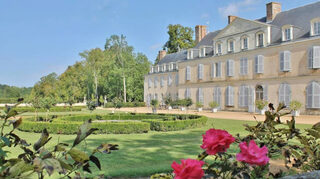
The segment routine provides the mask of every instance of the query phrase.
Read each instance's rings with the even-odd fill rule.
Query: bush
[[[0,98],[0,104],[13,104],[17,103],[17,99],[19,98]]]
[[[126,103],[122,103],[122,107],[143,107],[147,106],[145,104],[145,102],[128,102]],[[109,102],[105,104],[104,107],[107,108],[115,108],[115,104],[113,103]]]
[[[113,115],[88,115],[66,116],[62,116],[58,118],[52,120],[52,122],[35,122],[34,119],[24,119],[24,122],[20,125],[19,129],[23,131],[34,132],[41,132],[45,127],[50,133],[67,134],[73,134],[78,131],[78,127],[85,121],[88,121],[90,118],[93,122],[91,126],[100,129],[95,133],[129,134],[132,133],[144,133],[150,130],[163,131],[173,131],[199,127],[205,126],[208,118],[194,115],[171,115],[161,114],[157,115],[151,114],[120,114],[120,119],[118,115]],[[122,120],[118,122],[109,121],[107,120]],[[138,120],[136,121],[125,121],[127,120]],[[99,120],[101,122],[94,122]],[[106,120],[105,122],[100,120]]]
[[[300,109],[302,106],[302,104],[298,101],[294,100],[290,102],[290,108],[291,110],[295,110],[295,111]]]
[[[174,131],[187,129],[192,128],[196,128],[205,126],[207,122],[207,117],[203,117],[197,116],[199,118],[194,119],[178,120],[172,120],[164,121],[166,120],[158,121],[160,120],[148,119],[142,121],[150,123],[150,128],[151,130],[160,131]]]
[[[256,107],[260,110],[264,109],[264,107],[269,103],[267,101],[261,100],[256,100]]]
[[[196,102],[196,107],[198,108],[202,108],[203,106],[204,105],[200,102]]]
[[[50,112],[65,112],[80,111],[85,108],[87,107],[83,106],[76,106],[72,107],[66,106],[55,106],[50,109]],[[20,113],[21,112],[35,112],[36,109],[33,107],[19,107],[15,108],[16,111]],[[46,112],[46,109],[38,109],[38,112]],[[1,107],[0,110],[3,110],[4,108],[5,107]]]
[[[213,101],[209,103],[209,106],[213,109],[218,107],[219,105],[217,102]]]

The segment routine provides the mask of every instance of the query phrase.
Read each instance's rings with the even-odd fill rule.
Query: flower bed
[[[133,113],[131,114],[119,114],[97,115],[86,115],[64,116],[59,117],[55,119],[50,122],[38,122],[33,119],[25,119],[23,123],[19,126],[19,130],[31,132],[41,132],[45,127],[50,133],[65,134],[75,134],[78,130],[79,126],[85,121],[89,120],[93,120],[92,127],[99,129],[94,133],[105,133],[120,134],[141,133],[145,133],[150,130],[161,131],[168,131],[181,130],[191,128],[201,127],[205,125],[208,119],[205,117],[190,115],[175,115],[153,114],[137,114]]]

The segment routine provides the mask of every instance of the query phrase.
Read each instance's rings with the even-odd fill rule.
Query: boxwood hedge
[[[85,108],[87,107],[85,106],[77,106],[71,107],[59,106],[55,106],[50,109],[50,112],[65,112],[76,111],[80,111]],[[36,109],[32,107],[18,107],[14,109],[18,110],[16,111],[19,112],[35,112]],[[38,112],[46,112],[46,109],[38,109]],[[3,110],[4,108],[5,107],[1,107],[0,110]]]
[[[19,127],[19,129],[23,131],[36,132],[40,132],[46,127],[49,133],[66,134],[73,134],[77,132],[80,125],[85,121],[90,119],[93,120],[92,127],[99,129],[95,132],[97,133],[127,134],[132,133],[144,133],[150,130],[159,131],[171,131],[182,130],[191,128],[195,128],[205,126],[208,118],[200,116],[192,115],[176,115],[154,114],[137,114],[134,113],[130,114],[119,114],[97,115],[86,115],[66,116],[62,116],[52,120],[51,122],[37,122],[32,119],[25,119]]]

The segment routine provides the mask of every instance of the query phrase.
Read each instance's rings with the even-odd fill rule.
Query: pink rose
[[[236,155],[236,159],[239,161],[241,161],[247,163],[251,165],[258,165],[260,166],[265,165],[269,162],[269,158],[267,157],[268,149],[265,145],[261,148],[259,148],[256,144],[254,140],[251,140],[248,146],[246,141],[239,144],[239,146],[241,150],[241,152]]]
[[[225,130],[213,129],[209,129],[203,137],[203,143],[201,146],[201,148],[206,150],[206,153],[210,155],[214,155],[219,152],[226,152],[226,151],[235,140],[235,138],[226,131]]]
[[[174,170],[175,175],[175,179],[201,179],[204,174],[204,170],[203,172],[202,167],[205,164],[203,163],[205,162],[191,159],[186,159],[188,160],[181,160],[181,165],[180,165],[174,161],[171,166]]]

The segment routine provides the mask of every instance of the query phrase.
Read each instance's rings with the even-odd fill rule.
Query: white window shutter
[[[258,69],[259,73],[263,73],[264,71],[264,56],[260,55],[258,57],[258,65],[259,65]]]
[[[221,88],[219,87],[215,87],[214,90],[214,96],[213,94],[214,98],[213,100],[220,105],[219,106],[218,108],[220,109],[221,107]]]
[[[201,80],[203,79],[203,64],[199,64],[198,67],[198,79]]]
[[[218,62],[217,64],[217,68],[216,71],[217,69],[217,73],[216,77],[221,77],[221,62]]]
[[[168,75],[168,86],[171,86],[172,82],[172,76],[170,75]]]
[[[289,51],[285,51],[284,54],[284,70],[286,71],[290,71],[291,69],[291,52]]]
[[[199,103],[204,104],[204,99],[203,95],[202,88],[198,88],[198,102],[201,102]]]
[[[179,74],[177,72],[175,79],[175,83],[177,87],[179,84]]]
[[[233,87],[230,87],[230,106],[233,106],[234,104],[234,91]]]
[[[313,47],[309,49],[309,53],[308,58],[309,56],[308,61],[308,66],[309,68],[313,68]]]
[[[320,68],[320,46],[314,46],[313,49],[313,68]]]
[[[234,76],[234,61],[232,60],[228,60],[227,63],[227,69],[226,67],[227,72],[227,76]]]
[[[263,87],[263,100],[268,101],[268,86],[266,85],[261,86]]]
[[[284,61],[285,57],[283,56],[285,56],[284,52],[281,52],[280,55],[280,71],[284,71],[285,67],[284,68],[285,59]]]
[[[212,63],[211,66],[211,77],[214,78],[215,76],[215,63]]]
[[[314,97],[313,102],[314,100],[313,104],[314,102],[314,108],[315,108],[319,109],[320,107],[320,84],[315,82],[314,81],[313,89],[313,93]]]
[[[188,67],[187,65],[186,70],[186,80],[191,80],[191,71],[189,70],[191,70],[189,65]]]
[[[259,64],[258,56],[256,56],[255,59],[255,66],[254,70],[255,68],[255,73],[256,73],[260,72],[258,70],[258,62]]]
[[[158,79],[156,76],[154,79],[154,87],[156,88],[157,87]]]

